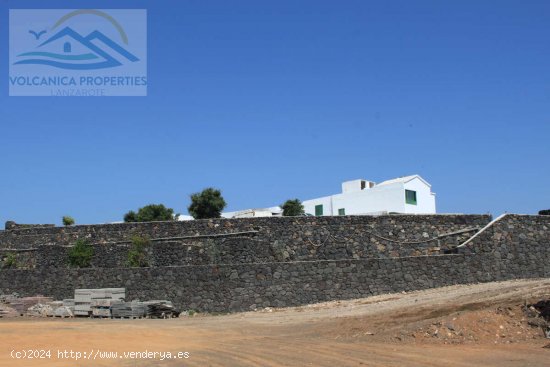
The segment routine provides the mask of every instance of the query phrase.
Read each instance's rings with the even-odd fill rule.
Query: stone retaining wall
[[[147,252],[150,266],[171,266],[317,260],[363,259],[385,257],[416,256],[442,253],[460,244],[489,222],[492,217],[484,215],[392,215],[378,217],[366,216],[271,218],[224,219],[183,222],[156,222],[45,228],[34,228],[0,231],[0,254],[10,251],[17,254],[19,267],[67,267],[67,248],[78,239],[86,239],[95,244],[95,255],[91,264],[95,267],[125,267],[131,236],[145,236],[152,240]]]
[[[29,269],[5,269],[0,271],[0,293],[19,292],[23,296],[38,294],[48,295],[59,299],[72,297],[75,288],[116,287],[126,287],[128,299],[149,299],[168,298],[181,308],[213,312],[243,311],[261,307],[276,307],[291,306],[331,300],[356,298],[385,293],[416,290],[450,285],[524,278],[550,278],[550,217],[507,215],[481,232],[455,254],[428,256],[326,260],[304,261],[281,261],[258,263],[245,263],[149,267],[145,268],[107,268],[69,269],[57,267]]]

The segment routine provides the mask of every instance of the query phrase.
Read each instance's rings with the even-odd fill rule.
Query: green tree
[[[124,215],[124,222],[140,222],[163,221],[167,221],[174,220],[174,209],[165,207],[163,204],[150,204],[139,209],[137,213],[133,211],[130,211]]]
[[[299,216],[305,214],[304,207],[299,199],[292,199],[294,200],[289,199],[281,206],[283,210],[282,216]]]
[[[548,210],[543,210],[539,211],[539,213],[537,214],[542,215],[550,215],[550,209],[546,209]]]
[[[148,247],[150,243],[149,238],[146,237],[134,236],[131,241],[132,243],[131,247],[128,253],[128,265],[131,267],[147,267],[148,265],[146,248]]]
[[[200,219],[217,218],[221,217],[222,210],[226,207],[226,203],[219,190],[214,188],[207,188],[199,193],[195,193],[190,196],[191,200],[191,203],[188,208],[189,213],[196,219]]]
[[[91,261],[94,254],[94,250],[93,246],[89,244],[87,240],[83,239],[78,239],[75,243],[69,250],[69,266],[74,267],[83,268],[90,267]]]
[[[71,226],[75,224],[75,220],[70,216],[63,216],[62,221],[64,226]]]
[[[124,215],[124,222],[137,222],[137,213],[132,210],[130,211]]]

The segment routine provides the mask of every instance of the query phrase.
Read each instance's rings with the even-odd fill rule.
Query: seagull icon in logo
[[[39,40],[42,35],[48,32],[45,30],[38,32],[38,33],[32,30],[29,30],[29,33],[34,35],[37,41],[38,40]]]

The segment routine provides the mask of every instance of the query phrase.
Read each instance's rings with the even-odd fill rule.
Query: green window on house
[[[322,216],[323,214],[323,206],[322,204],[320,205],[316,205],[315,208],[315,216]]]
[[[409,204],[413,205],[417,205],[417,200],[416,191],[409,190],[405,190],[406,203]]]
[[[342,208],[338,209],[338,215],[341,216],[345,216],[345,208]]]

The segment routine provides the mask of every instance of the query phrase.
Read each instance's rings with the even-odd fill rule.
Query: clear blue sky
[[[433,185],[439,212],[490,213],[514,212],[533,213],[550,207],[550,1],[189,1],[0,1],[0,49],[8,49],[8,8],[105,8],[148,8],[148,97],[72,98],[8,97],[8,70],[7,51],[0,57],[3,85],[0,90],[0,223],[10,219],[24,223],[60,223],[61,215],[73,215],[79,224],[121,220],[124,212],[149,203],[163,203],[185,214],[190,194],[210,185],[222,189],[230,210],[276,205],[288,198],[308,199],[339,192],[341,181],[358,178],[378,181],[418,172]]]

